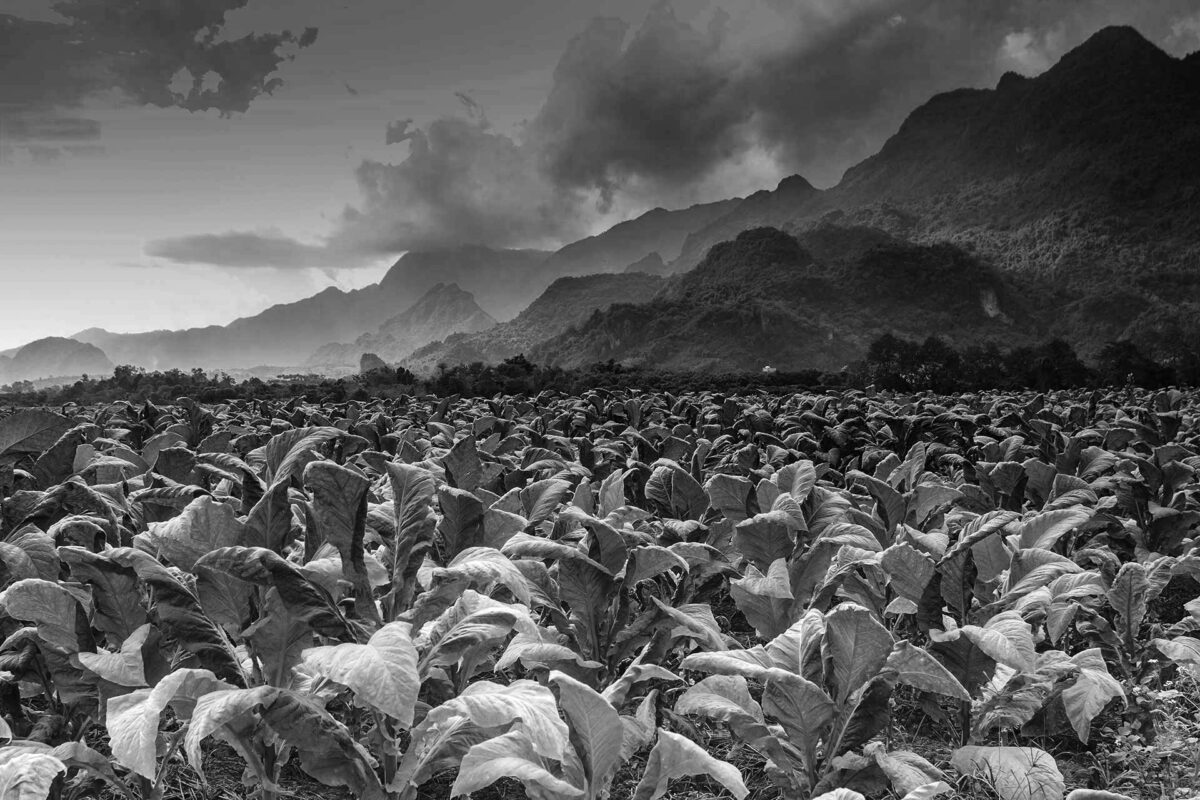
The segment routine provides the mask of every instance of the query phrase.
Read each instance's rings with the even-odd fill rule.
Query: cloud
[[[598,19],[571,42],[555,70],[553,87],[542,110],[528,129],[528,141],[537,151],[540,165],[558,187],[599,191],[605,202],[631,182],[639,182],[651,191],[683,186],[699,180],[713,167],[747,149],[751,143],[754,108],[740,97],[739,58],[723,49],[725,16],[718,14],[710,25],[699,29],[677,19],[669,4],[659,3],[631,38],[626,23],[612,19]]]
[[[145,249],[146,255],[178,263],[190,264],[201,263],[234,268],[255,268],[259,267],[292,268],[324,267],[337,266],[336,257],[328,248],[303,244],[274,232],[229,232],[221,234],[209,234],[160,239],[149,243]]]
[[[560,188],[538,165],[536,150],[492,129],[484,117],[469,119],[450,117],[436,120],[424,129],[410,129],[410,120],[388,126],[388,143],[407,142],[409,155],[397,165],[367,159],[355,171],[362,198],[358,206],[346,209],[328,243],[333,250],[379,254],[468,243],[506,247],[535,245],[549,239],[577,236],[587,226],[578,198],[569,189]]]
[[[96,120],[65,116],[27,114],[6,122],[4,133],[8,141],[22,142],[73,141],[90,141],[100,138],[100,125]]]
[[[216,110],[225,115],[247,111],[253,100],[278,88],[282,81],[274,74],[294,50],[314,43],[317,30],[307,29],[297,36],[289,32],[251,34],[235,39],[221,38],[227,13],[245,6],[249,0],[182,0],[148,3],[138,0],[60,0],[50,5],[57,17],[50,19],[30,19],[0,12],[0,108],[8,147],[46,147],[61,139],[98,139],[99,123],[69,113],[91,97],[115,91],[125,102],[198,111]]]
[[[680,20],[668,2],[657,2],[639,27],[613,18],[598,18],[569,42],[553,73],[552,87],[540,111],[516,132],[494,131],[479,105],[465,97],[465,117],[445,117],[421,126],[409,118],[387,125],[386,143],[407,145],[408,156],[394,163],[365,160],[355,172],[362,198],[340,216],[325,245],[334,252],[380,254],[465,243],[513,247],[566,242],[591,231],[600,215],[716,199],[766,186],[797,171],[819,185],[835,184],[845,169],[878,150],[911,111],[936,93],[963,86],[991,87],[1007,69],[1036,74],[1106,24],[1132,24],[1153,41],[1177,51],[1195,37],[1195,0],[1129,3],[1124,0],[995,0],[981,4],[956,0],[746,0],[731,14],[719,11],[697,21]]]

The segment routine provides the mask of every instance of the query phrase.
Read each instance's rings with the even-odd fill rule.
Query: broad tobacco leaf
[[[61,760],[47,752],[41,752],[23,747],[0,747],[0,800],[42,800],[50,796],[52,785],[58,775],[66,771],[66,766]]]
[[[786,559],[790,557],[795,547],[796,536],[794,523],[784,511],[771,511],[758,514],[737,524],[734,529],[733,542],[735,549],[761,572],[768,572],[772,563],[778,559]]]
[[[970,695],[962,685],[945,666],[926,650],[916,647],[905,639],[895,644],[886,661],[886,668],[895,671],[897,681],[924,691],[935,693],[965,701],[970,701]]]
[[[107,705],[106,726],[114,759],[137,774],[151,781],[155,779],[157,745],[161,713],[171,704],[175,706],[176,713],[184,719],[189,717],[197,699],[210,692],[232,689],[231,685],[220,680],[208,670],[180,669],[167,675],[153,689],[140,689],[130,693],[110,698]]]
[[[459,695],[433,709],[411,733],[412,743],[405,752],[389,790],[400,793],[403,798],[415,797],[414,788],[430,778],[438,765],[458,767],[470,747],[492,737],[498,729],[511,725],[508,731],[523,738],[522,755],[528,760],[563,762],[569,735],[567,726],[559,716],[554,696],[550,689],[528,680],[518,680],[507,686],[484,681],[473,682]]]
[[[229,575],[242,581],[262,586],[274,587],[278,591],[280,600],[295,617],[304,621],[320,634],[342,641],[363,641],[367,638],[360,626],[347,619],[328,592],[305,576],[290,562],[271,550],[255,547],[226,547],[209,553],[197,563],[201,566]]]
[[[1062,536],[1091,519],[1095,510],[1082,506],[1073,507],[1041,512],[1028,519],[1012,524],[1008,531],[1017,538],[1019,549],[1033,548],[1050,549]]]
[[[662,460],[655,467],[645,486],[646,499],[657,505],[665,517],[683,520],[699,520],[707,509],[709,504],[709,499],[700,484],[684,469],[673,462]]]
[[[512,778],[520,782],[531,798],[578,798],[587,796],[583,790],[552,774],[548,768],[550,762],[537,754],[524,734],[518,731],[510,732],[478,743],[471,747],[461,761],[458,773],[450,793],[450,797],[462,797],[489,786],[501,778]]]
[[[72,577],[91,586],[94,606],[93,626],[105,634],[110,644],[119,644],[147,621],[147,617],[135,571],[131,568],[120,565],[105,555],[94,553],[84,547],[64,546],[58,549],[60,559],[68,565]]]
[[[649,755],[644,773],[634,792],[633,800],[655,800],[667,794],[669,781],[677,778],[695,775],[708,775],[720,783],[738,800],[743,800],[749,793],[740,771],[733,765],[716,758],[704,749],[683,736],[660,728],[657,742]]]
[[[569,723],[571,742],[582,764],[587,782],[585,794],[587,800],[598,800],[607,795],[609,786],[621,763],[624,728],[616,710],[605,698],[589,687],[561,672],[552,672],[548,680],[558,688],[560,705]]]
[[[36,623],[39,636],[46,644],[66,653],[75,653],[82,649],[78,636],[77,616],[81,610],[75,597],[59,584],[37,578],[29,578],[12,584],[0,594],[0,606],[7,614],[15,619]]]
[[[1137,641],[1137,634],[1147,609],[1147,590],[1151,587],[1145,567],[1136,562],[1128,562],[1120,568],[1107,595],[1109,603],[1116,613],[1116,630],[1129,647]]]
[[[434,482],[432,474],[427,470],[410,465],[388,462],[386,467],[393,498],[395,537],[389,549],[391,561],[387,564],[393,587],[386,602],[390,604],[389,619],[409,607],[416,592],[416,573],[424,556],[433,547],[433,537],[436,520],[433,512]]]
[[[147,686],[143,659],[142,648],[153,629],[152,625],[144,624],[129,635],[122,643],[119,652],[115,653],[104,651],[78,653],[77,658],[82,666],[106,681],[125,687],[142,687]]]
[[[792,596],[787,561],[780,557],[772,563],[766,575],[762,573],[752,564],[748,565],[746,575],[739,579],[730,581],[729,588],[730,595],[747,620],[754,626],[756,634],[763,639],[772,639],[787,630],[791,622],[790,615]]]
[[[325,785],[347,787],[355,797],[364,800],[383,800],[385,795],[374,770],[374,762],[364,747],[354,740],[348,729],[313,700],[286,689],[267,686],[250,689],[230,689],[208,693],[197,702],[185,740],[185,751],[192,766],[202,774],[200,745],[204,738],[229,725],[227,737],[237,740],[242,734],[232,726],[253,714],[277,738],[297,750],[303,770]],[[243,742],[236,748],[245,756],[251,751]]]
[[[1099,648],[1091,648],[1075,655],[1070,660],[1080,671],[1074,683],[1061,692],[1067,715],[1081,742],[1086,744],[1089,738],[1090,724],[1111,700],[1119,697],[1125,700],[1125,694],[1119,682],[1111,676]]]
[[[537,636],[537,629],[526,606],[498,602],[467,588],[455,604],[449,608],[436,620],[424,629],[416,644],[421,654],[417,669],[423,679],[434,667],[455,664],[473,669],[486,654],[496,647],[514,630]]]
[[[1064,779],[1053,757],[1044,751],[1034,747],[994,747],[966,746],[952,753],[951,763],[960,773],[976,779],[991,787],[1000,800],[1063,800],[1065,789]]]
[[[839,606],[827,615],[823,646],[826,662],[832,664],[835,699],[842,703],[882,669],[894,647],[890,632],[865,608],[852,603],[846,603]]]
[[[23,456],[37,456],[50,448],[59,438],[73,427],[70,421],[63,416],[42,410],[30,409],[16,412],[0,420],[0,462],[15,461]]]
[[[418,653],[412,641],[410,624],[404,622],[392,622],[377,630],[365,644],[345,643],[308,649],[304,652],[302,670],[319,675],[349,688],[360,702],[377,709],[396,719],[404,729],[412,726],[414,709],[420,685],[417,669]]]

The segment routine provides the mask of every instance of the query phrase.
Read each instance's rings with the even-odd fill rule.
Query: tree
[[[1133,384],[1140,387],[1157,388],[1170,382],[1171,370],[1160,365],[1146,355],[1130,340],[1110,341],[1099,353],[1097,359],[1098,376],[1101,382],[1111,385]]]

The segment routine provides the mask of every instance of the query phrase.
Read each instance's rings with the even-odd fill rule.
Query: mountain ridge
[[[527,356],[532,360],[570,368],[610,360],[630,365],[669,370],[755,370],[768,364],[780,369],[837,369],[862,356],[873,339],[887,332],[921,339],[935,331],[961,344],[1003,339],[1010,343],[1033,343],[1046,328],[1035,300],[1005,276],[951,244],[919,245],[903,242],[861,246],[862,229],[825,229],[820,262],[803,240],[773,228],[755,228],[713,247],[696,269],[672,277],[665,288],[650,302],[616,305],[593,314],[582,324],[536,346]]]
[[[415,303],[436,284],[454,283],[474,295],[481,310],[501,323],[497,329],[452,335],[427,354],[499,357],[517,347],[551,360],[583,357],[589,324],[634,326],[631,300],[671,305],[669,317],[708,341],[716,334],[680,315],[701,284],[728,298],[748,297],[795,327],[791,314],[771,301],[707,273],[687,279],[722,243],[737,242],[742,232],[772,227],[802,242],[821,292],[835,279],[865,291],[864,276],[875,275],[883,251],[904,264],[984,264],[998,276],[1010,297],[1029,308],[1024,318],[1040,335],[1064,337],[1087,354],[1111,339],[1132,338],[1153,351],[1180,347],[1176,331],[1195,329],[1199,345],[1200,299],[1200,123],[1200,52],[1175,59],[1129,27],[1103,28],[1036,77],[1005,72],[992,88],[959,89],[935,95],[913,110],[878,152],[846,170],[839,184],[822,191],[798,175],[750,195],[671,211],[658,208],[552,252],[499,250],[476,246],[404,254],[377,285],[348,293],[333,289],[222,326],[121,336],[90,328],[76,336],[107,351],[114,361],[149,366],[219,366],[213,356],[262,363],[298,363],[326,344],[353,342]],[[601,280],[579,286],[570,323],[514,324],[565,276],[639,274],[643,270],[668,277],[660,288],[625,293]],[[851,309],[839,307],[841,325],[862,324]],[[753,280],[771,286],[776,278],[761,270],[749,270]],[[840,340],[828,313],[816,327]],[[782,287],[805,303],[803,292],[784,275]],[[718,251],[716,259],[737,272],[736,266]],[[575,353],[555,354],[551,340]],[[271,350],[268,344],[291,338],[297,340]],[[735,360],[748,354],[723,346]],[[740,328],[731,324],[725,334],[738,337]],[[722,306],[705,301],[704,314]],[[842,339],[862,344],[850,330]]]
[[[595,311],[605,309],[616,303],[634,302],[655,295],[666,284],[661,277],[639,273],[604,273],[584,276],[566,276],[555,281],[532,303],[514,319],[478,333],[460,333],[418,349],[404,360],[404,365],[418,374],[431,374],[439,363],[451,364],[481,362],[494,363],[518,355],[584,321]]]
[[[66,378],[75,379],[84,374],[107,374],[113,370],[115,365],[99,347],[67,337],[44,337],[0,355],[0,384],[52,378]]]
[[[363,334],[351,343],[333,343],[322,346],[306,361],[306,365],[342,367],[357,365],[364,354],[374,354],[386,362],[399,362],[421,346],[456,333],[475,333],[495,327],[497,321],[477,304],[472,293],[464,291],[456,283],[438,283],[410,307],[381,323],[375,331]]]

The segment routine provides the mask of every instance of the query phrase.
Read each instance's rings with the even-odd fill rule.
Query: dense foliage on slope
[[[710,247],[752,227],[773,226],[798,235],[827,219],[879,228],[913,244],[952,243],[1004,272],[1048,281],[1064,294],[1052,333],[1091,353],[1106,341],[1138,334],[1166,311],[1199,300],[1200,233],[1194,223],[1200,214],[1200,55],[1173,59],[1130,28],[1106,28],[1033,79],[1008,73],[993,90],[962,89],[939,95],[914,111],[879,153],[850,169],[836,187],[820,192],[798,177],[785,180],[775,191],[753,194],[728,214],[690,236],[674,269],[685,270],[700,263]],[[1192,321],[1189,333],[1194,337],[1200,325]],[[1154,344],[1139,335],[1139,345]]]
[[[1011,346],[1036,342],[1045,328],[1036,305],[1042,298],[951,245],[918,246],[900,243],[871,230],[825,226],[815,236],[823,259],[818,262],[803,241],[772,228],[752,229],[714,247],[695,269],[676,277],[655,299],[638,304],[616,305],[591,317],[585,323],[528,351],[531,359],[572,367],[610,359],[647,368],[683,370],[750,368],[772,365],[784,369],[837,370],[863,357],[871,340],[888,331],[920,339],[934,332],[961,345],[997,340]]]

